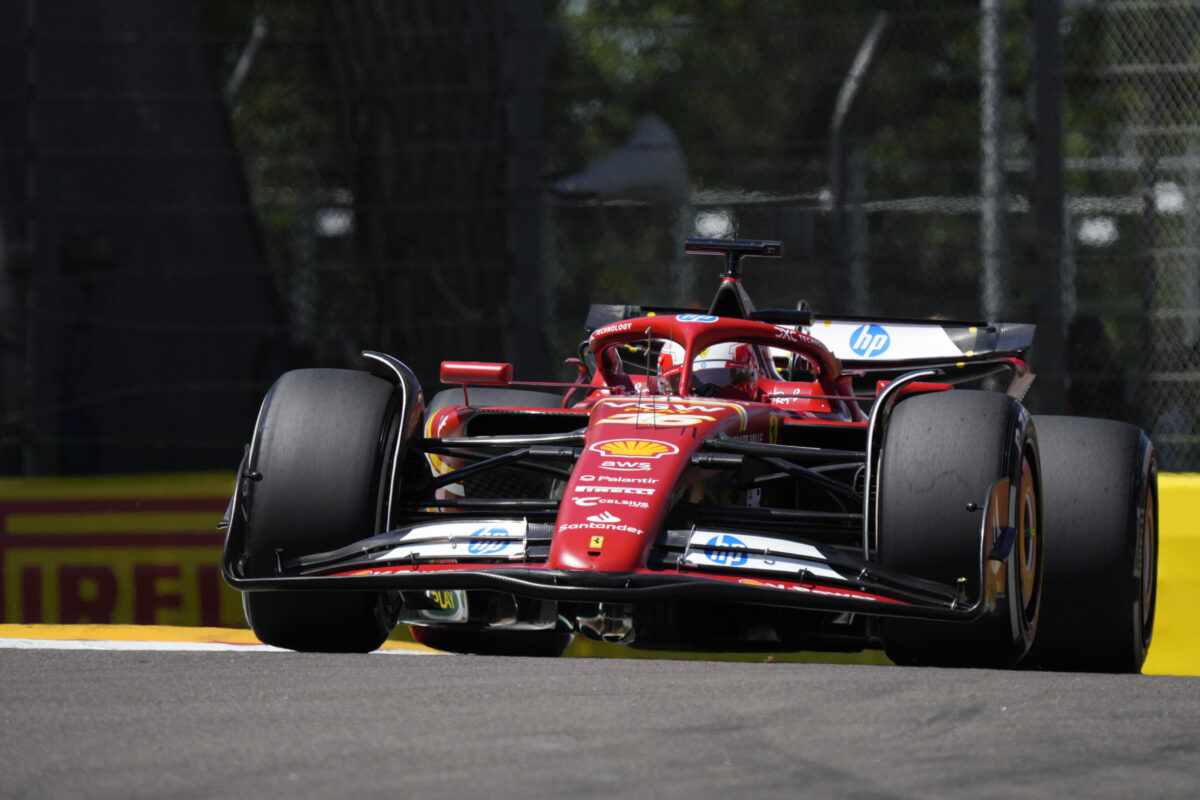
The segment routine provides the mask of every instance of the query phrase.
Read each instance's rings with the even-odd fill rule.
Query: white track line
[[[72,650],[123,651],[175,651],[244,652],[261,653],[266,652],[287,653],[292,651],[261,644],[242,644],[215,642],[191,642],[102,640],[6,638],[0,637],[0,649]],[[391,655],[438,655],[435,653],[399,648],[377,650],[374,654]]]

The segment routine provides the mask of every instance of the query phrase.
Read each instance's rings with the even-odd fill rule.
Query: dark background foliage
[[[308,365],[353,366],[359,349],[390,351],[413,366],[432,393],[442,359],[508,360],[525,379],[564,377],[590,302],[707,303],[718,265],[682,256],[681,238],[724,219],[742,236],[783,239],[787,257],[747,268],[747,288],[766,306],[806,300],[819,312],[1037,321],[1041,327],[1032,363],[1043,375],[1028,401],[1034,408],[1128,418],[1151,431],[1167,468],[1200,467],[1196,341],[1200,330],[1196,228],[1200,12],[1183,2],[1066,2],[1045,26],[1035,4],[843,0],[544,0],[540,2],[241,0],[9,0],[0,3],[0,63],[2,400],[0,466],[7,474],[233,467],[263,391],[283,368]],[[982,249],[984,141],[994,120],[999,140],[1001,250],[989,267]],[[881,14],[887,14],[874,61],[836,137],[830,123],[847,72]],[[983,11],[991,6],[1002,19],[996,59],[984,60]],[[1003,84],[993,106],[981,102],[987,64],[1000,67]],[[1057,113],[1038,118],[1039,88],[1058,86]],[[1061,59],[1038,60],[1039,30],[1061,46]],[[1053,151],[1060,176],[1035,175],[1038,155]],[[839,150],[844,186],[831,179],[831,154]],[[1063,219],[1046,218],[1047,196]]]

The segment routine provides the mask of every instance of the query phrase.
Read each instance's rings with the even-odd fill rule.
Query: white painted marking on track
[[[10,638],[0,638],[0,649],[94,650],[101,651],[174,651],[245,652],[261,653],[265,652],[288,653],[292,651],[262,644],[244,644],[213,642],[179,642],[100,640],[77,640]],[[393,655],[411,655],[424,656],[441,654],[412,649],[390,648],[378,650],[372,654]]]

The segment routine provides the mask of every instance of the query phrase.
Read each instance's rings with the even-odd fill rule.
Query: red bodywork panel
[[[754,442],[777,443],[783,424],[824,423],[861,426],[866,419],[840,374],[840,362],[816,339],[785,326],[696,314],[636,318],[603,326],[593,333],[589,343],[599,365],[590,396],[573,408],[588,415],[585,445],[562,496],[547,568],[629,573],[644,568],[654,541],[678,495],[712,472],[693,465],[692,458],[703,441],[720,436]],[[797,352],[812,366],[815,381],[789,382],[763,377],[754,401],[652,394],[644,377],[625,375],[613,348],[647,339],[671,339],[684,347],[686,354],[682,386],[688,384],[692,358],[710,344],[730,339]],[[443,364],[443,379],[488,383],[509,379],[502,366],[448,361]],[[427,421],[426,436],[454,437],[460,435],[474,410],[453,405],[432,415]],[[429,456],[435,472],[442,473],[463,466],[454,458]],[[438,492],[443,498],[457,492],[453,485]]]
[[[645,565],[646,555],[671,506],[677,489],[685,490],[693,481],[684,476],[692,467],[691,457],[699,443],[718,434],[764,442],[778,429],[776,415],[767,405],[710,399],[642,395],[601,399],[592,410],[585,447],[563,495],[549,560],[551,567],[628,572]]]

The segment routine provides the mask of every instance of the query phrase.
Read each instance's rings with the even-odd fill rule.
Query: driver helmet
[[[697,355],[693,363],[693,374],[699,387],[711,386],[716,388],[720,396],[736,395],[754,398],[759,378],[759,371],[753,347],[749,344],[734,342],[724,342],[707,348]]]
[[[658,375],[657,380],[659,392],[663,394],[681,394],[679,386],[685,354],[684,347],[672,341],[665,341],[662,346],[658,358]]]
[[[756,394],[759,372],[752,346],[744,343],[728,342],[711,346],[700,353],[693,362],[693,374],[692,389],[722,396],[739,396],[752,397]],[[665,394],[680,394],[680,379],[685,353],[682,346],[674,342],[665,342],[660,351],[658,362],[658,389]]]

